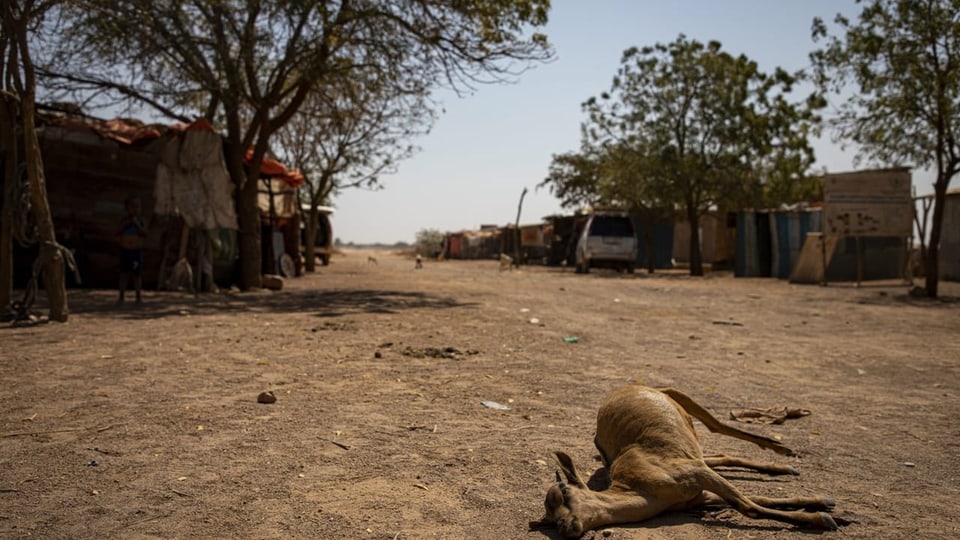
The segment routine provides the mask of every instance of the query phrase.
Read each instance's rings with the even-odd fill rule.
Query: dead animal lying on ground
[[[784,455],[793,455],[792,451],[774,439],[752,434],[723,424],[688,396],[674,389],[656,389],[635,385],[618,389],[609,394],[599,409],[595,442],[612,484],[605,491],[592,491],[580,477],[570,457],[559,450],[555,454],[566,481],[557,472],[557,483],[548,489],[545,501],[545,516],[539,521],[530,523],[531,528],[556,527],[564,537],[575,538],[590,530],[614,524],[644,521],[666,512],[687,510],[705,506],[729,505],[749,518],[776,520],[803,527],[832,530],[838,528],[835,520],[826,512],[835,506],[831,499],[817,496],[809,497],[777,498],[745,496],[732,484],[714,471],[714,467],[740,467],[774,475],[799,473],[792,467],[722,455],[704,456],[690,416],[697,418],[712,432],[744,440]]]

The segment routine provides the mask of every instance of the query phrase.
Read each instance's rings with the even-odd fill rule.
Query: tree
[[[823,19],[813,21],[813,39],[825,42],[824,47],[811,53],[819,85],[825,89],[840,93],[852,84],[859,92],[846,94],[832,123],[836,136],[859,144],[859,157],[890,164],[907,164],[936,170],[933,214],[925,260],[927,297],[938,297],[939,247],[948,185],[960,170],[960,149],[957,131],[960,127],[960,0],[873,0],[866,3],[855,24],[840,14],[834,19],[842,36],[830,35]]]
[[[546,24],[549,0],[404,0],[389,2],[373,0],[307,1],[257,0],[177,0],[157,3],[152,0],[71,0],[68,20],[75,21],[66,33],[75,45],[47,72],[72,86],[90,85],[142,100],[157,110],[178,118],[202,115],[226,124],[226,165],[236,187],[240,232],[241,288],[256,287],[260,282],[259,216],[256,204],[260,167],[273,135],[295,115],[310,95],[323,85],[362,70],[379,74],[380,84],[390,85],[415,75],[429,85],[448,84],[458,89],[482,81],[499,81],[516,75],[534,61],[549,59],[552,53],[543,35],[528,33],[528,29]],[[243,155],[252,148],[249,161]]]
[[[40,245],[38,261],[49,303],[49,319],[61,322],[67,321],[69,314],[65,285],[65,249],[57,243],[51,214],[47,198],[42,158],[35,123],[36,74],[27,36],[56,2],[29,0],[5,0],[0,6],[0,51],[3,61],[0,65],[0,82],[2,90],[3,111],[0,116],[3,121],[6,170],[4,175],[8,184],[20,179],[10,177],[18,172],[10,166],[21,158],[17,148],[22,144],[22,156],[25,162],[30,194],[29,201],[36,228],[36,239]],[[13,271],[6,266],[12,263],[9,228],[12,224],[8,212],[16,202],[9,199],[10,190],[5,190],[4,201],[3,245],[0,249],[5,267],[2,272],[4,307],[10,302],[9,281]],[[16,122],[21,132],[19,138],[11,128]]]
[[[560,199],[561,206],[568,208],[579,208],[605,203],[600,192],[602,166],[600,157],[596,151],[587,145],[583,145],[580,152],[570,152],[552,156],[547,176],[537,187],[548,187],[552,195]]]
[[[278,133],[278,151],[287,163],[301,170],[306,180],[299,190],[308,207],[302,210],[305,226],[305,249],[306,271],[315,271],[315,246],[320,205],[329,204],[332,197],[340,190],[359,187],[374,189],[380,186],[380,176],[394,172],[398,163],[417,151],[409,140],[427,131],[434,118],[428,99],[428,88],[422,86],[423,81],[411,81],[403,86],[402,94],[397,88],[380,86],[376,73],[358,74],[329,84],[309,97],[299,112]]]
[[[657,197],[670,194],[690,223],[690,274],[703,275],[699,233],[699,218],[712,207],[741,204],[746,200],[760,201],[771,186],[796,186],[814,158],[807,136],[816,130],[819,120],[816,111],[823,106],[822,99],[813,94],[801,102],[790,102],[788,97],[802,73],[790,74],[778,68],[771,76],[760,72],[755,62],[742,55],[735,57],[721,50],[720,42],[703,43],[680,36],[675,42],[625,50],[610,91],[583,103],[589,119],[584,126],[585,137],[591,144],[631,151],[644,165],[644,174],[635,177],[651,182]]]
[[[648,272],[654,272],[653,228],[657,220],[672,216],[675,198],[672,185],[659,176],[657,157],[641,147],[632,147],[622,142],[608,142],[605,146],[593,147],[586,140],[580,151],[554,156],[550,166],[549,174],[538,187],[549,186],[552,194],[559,197],[563,207],[606,206],[626,208],[632,215],[641,219],[646,226],[641,235],[646,248]]]
[[[429,257],[440,250],[445,238],[445,234],[437,229],[423,229],[416,232],[415,245],[416,253],[425,255]]]

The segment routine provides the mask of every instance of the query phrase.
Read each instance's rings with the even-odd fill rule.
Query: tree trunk
[[[316,268],[316,263],[315,259],[316,255],[316,242],[319,213],[315,204],[311,203],[308,214],[305,232],[305,244],[304,248],[305,258],[305,267],[307,272],[315,272]]]
[[[261,273],[262,260],[260,230],[261,228],[259,210],[257,202],[258,181],[248,179],[242,189],[238,190],[237,199],[239,233],[240,237],[238,245],[239,249],[240,265],[239,287],[243,290],[248,290],[262,287]]]
[[[700,245],[699,214],[694,204],[687,203],[687,217],[690,228],[689,239],[690,244],[689,249],[690,269],[689,274],[692,276],[704,276],[702,256]]]
[[[235,201],[237,210],[238,226],[239,269],[238,285],[241,290],[248,290],[261,287],[260,217],[257,201],[259,166],[257,168],[258,174],[249,182],[249,169],[244,163],[245,150],[239,140],[239,136],[234,132],[239,130],[239,120],[232,122],[228,119],[228,137],[224,147],[227,169],[235,188]]]
[[[262,287],[262,260],[260,231],[261,227],[259,209],[257,204],[260,179],[260,170],[268,145],[268,135],[261,130],[257,138],[250,161],[244,168],[246,176],[243,186],[239,191],[238,218],[240,222],[240,288],[244,290]]]
[[[950,178],[941,173],[938,177],[934,186],[935,194],[932,221],[930,229],[930,241],[926,251],[925,267],[926,293],[929,298],[938,298],[939,270],[939,248],[943,218],[945,211],[946,193]]]
[[[0,215],[0,310],[5,309],[13,301],[13,217],[14,213],[13,184],[16,179],[16,158],[17,154],[15,133],[13,127],[15,119],[14,106],[9,100],[4,99],[0,104],[0,145],[4,150],[3,160],[4,164],[2,190],[2,215]]]
[[[50,321],[67,322],[69,312],[65,287],[64,259],[57,243],[46,191],[42,160],[34,122],[34,95],[29,87],[22,98],[22,122],[24,127],[25,153],[31,196],[31,201],[38,231],[40,246],[39,257],[41,258],[44,287],[48,296]]]

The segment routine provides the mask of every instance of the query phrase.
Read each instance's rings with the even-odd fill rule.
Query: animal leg
[[[718,467],[740,467],[771,475],[799,475],[799,471],[794,466],[761,462],[735,456],[719,455],[704,456],[703,460],[709,467],[715,469]]]
[[[559,533],[566,538],[578,538],[586,531],[616,524],[638,522],[650,519],[670,509],[673,505],[671,501],[653,497],[647,497],[631,492],[606,491],[596,492],[561,482],[553,486],[548,492],[546,502],[546,516],[540,521],[530,522],[529,527],[533,529],[555,525]]]
[[[748,499],[758,505],[769,508],[784,509],[802,509],[814,511],[829,511],[834,508],[835,503],[832,499],[818,496],[807,497],[773,498],[758,496],[748,496]],[[714,507],[729,506],[723,499],[713,493],[703,492],[700,502],[700,506]]]
[[[644,521],[674,508],[678,505],[695,498],[697,491],[691,493],[675,482],[669,474],[661,474],[657,488],[646,495],[624,486],[614,487],[605,491],[591,491],[578,472],[571,458],[562,451],[555,451],[555,457],[566,480],[557,475],[557,482],[548,492],[545,503],[547,516],[539,522],[531,522],[531,528],[553,524],[564,537],[578,537],[585,531],[613,524]]]
[[[658,390],[666,395],[678,404],[689,414],[699,420],[712,432],[751,442],[763,448],[769,449],[783,455],[792,456],[794,452],[775,439],[750,433],[727,425],[719,421],[708,411],[687,395],[673,388],[662,388]]]
[[[824,512],[784,511],[772,508],[760,504],[759,502],[772,502],[779,506],[796,507],[793,502],[814,502],[818,505],[829,506],[829,499],[815,501],[811,499],[773,499],[760,497],[749,498],[740,493],[735,487],[710,468],[704,468],[697,474],[703,489],[714,494],[745,516],[756,519],[769,519],[784,522],[803,527],[832,530],[837,529],[837,524],[831,516]],[[805,508],[807,505],[798,505]]]

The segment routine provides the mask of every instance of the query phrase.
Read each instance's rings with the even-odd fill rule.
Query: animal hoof
[[[558,532],[563,536],[567,538],[579,538],[583,533],[583,526],[580,520],[576,516],[568,515],[558,520],[557,525]]]
[[[827,509],[833,509],[835,506],[835,502],[832,498],[824,497],[822,499],[824,507]]]
[[[821,528],[828,530],[834,530],[838,529],[838,525],[831,515],[820,511],[819,515]]]
[[[800,473],[798,469],[796,467],[790,466],[789,469],[789,474],[796,475],[800,475]]]

